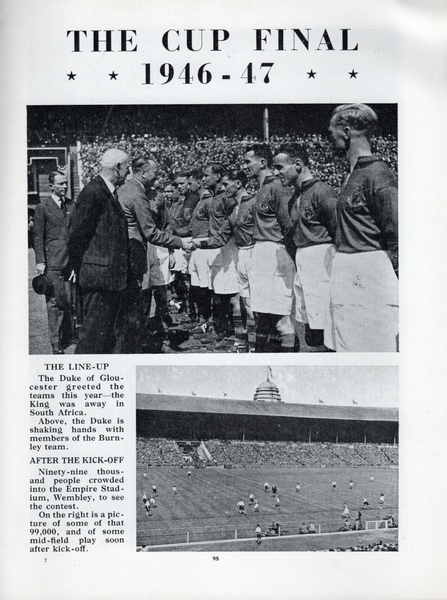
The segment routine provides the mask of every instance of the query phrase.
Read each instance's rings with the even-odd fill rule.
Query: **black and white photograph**
[[[254,552],[296,551],[373,552],[398,551],[398,455],[399,449],[398,367],[373,367],[259,366],[158,366],[137,366],[136,451],[137,466],[136,489],[137,551]]]
[[[363,352],[396,352],[398,348],[398,285],[397,104],[345,104],[66,106],[28,106],[28,229],[30,354],[107,354]]]

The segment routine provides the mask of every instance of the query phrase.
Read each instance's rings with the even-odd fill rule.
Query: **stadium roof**
[[[186,413],[206,413],[243,415],[273,417],[286,417],[320,419],[355,420],[366,421],[381,421],[398,422],[398,409],[373,407],[300,404],[279,402],[258,402],[242,400],[221,399],[191,396],[178,396],[158,394],[149,394],[137,393],[136,408],[140,410],[147,410]]]

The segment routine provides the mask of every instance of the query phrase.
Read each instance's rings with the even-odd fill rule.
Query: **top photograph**
[[[100,105],[27,106],[29,354],[155,354],[347,352],[397,352],[399,348],[398,221],[398,127],[397,104],[338,104]]]

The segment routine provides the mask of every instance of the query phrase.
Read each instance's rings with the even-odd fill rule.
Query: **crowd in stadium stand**
[[[115,138],[101,139],[82,145],[80,156],[83,168],[82,177],[84,185],[99,172],[101,155],[109,148],[117,147],[131,156],[149,155],[159,164],[161,173],[167,181],[176,171],[183,170],[189,171],[202,168],[204,164],[213,161],[219,162],[227,166],[241,165],[245,147],[259,140],[251,136],[242,138],[235,136],[191,139],[187,142],[181,142],[173,136],[160,137],[145,134],[128,136],[122,135],[119,140]],[[303,142],[308,149],[311,169],[323,180],[338,189],[346,173],[346,165],[343,160],[335,158],[329,141],[322,135],[311,134],[298,136],[274,136],[271,142],[273,150],[278,149],[281,145],[290,141]],[[393,170],[397,171],[397,143],[391,136],[376,138],[376,152]]]
[[[73,114],[68,111],[60,114],[56,111],[44,120],[38,115],[38,124],[28,128],[28,146],[69,146],[81,141],[82,181],[84,185],[100,172],[100,158],[108,148],[119,148],[132,157],[144,155],[154,159],[159,163],[161,175],[167,180],[176,170],[188,171],[202,168],[204,164],[214,161],[233,167],[241,164],[244,148],[263,139],[253,131],[249,133],[236,125],[222,133],[223,123],[187,121],[187,140],[173,135],[173,124],[166,115],[158,115],[158,119],[148,123],[141,114],[130,111],[115,113],[112,120],[107,124],[107,106],[103,110],[89,111],[86,106],[80,119],[79,111],[84,109],[80,107]],[[277,149],[283,144],[296,141],[304,143],[308,149],[311,169],[315,174],[335,188],[339,188],[347,169],[345,161],[334,156],[331,144],[326,135],[319,133],[290,134],[281,125],[269,139],[273,150]],[[397,173],[397,140],[390,133],[374,138],[372,151]]]
[[[306,467],[330,467],[389,466],[398,464],[398,451],[397,447],[357,443],[351,444],[288,442],[229,442],[217,440],[209,440],[204,443],[211,456],[210,465],[227,465],[244,467],[268,465],[279,466],[299,465]],[[181,466],[185,464],[185,459],[181,450],[173,440],[159,439],[149,439],[138,436],[137,441],[137,463],[154,466]],[[195,455],[190,457],[193,464],[198,464],[200,460],[195,450]]]
[[[161,438],[151,439],[137,438],[137,457],[138,462],[149,466],[183,466],[184,462],[174,441]]]
[[[398,543],[385,543],[381,540],[376,543],[366,544],[344,547],[339,547],[332,549],[326,550],[332,552],[379,552],[398,551]]]

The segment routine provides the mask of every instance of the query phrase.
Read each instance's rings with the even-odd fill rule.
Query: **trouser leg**
[[[117,350],[119,353],[132,354],[141,352],[142,336],[143,305],[142,300],[141,284],[134,278],[129,284],[123,294],[122,307],[122,313],[120,321],[119,332],[117,343]]]
[[[60,344],[65,347],[70,344],[72,337],[72,319],[68,291],[69,282],[65,280],[63,271],[48,269],[47,276],[53,285],[54,290],[52,295],[46,297],[49,336],[51,345]]]
[[[79,341],[75,353],[78,354],[106,354],[114,352],[116,344],[116,332],[122,296],[122,292],[86,289],[84,292],[84,321],[79,333]]]

